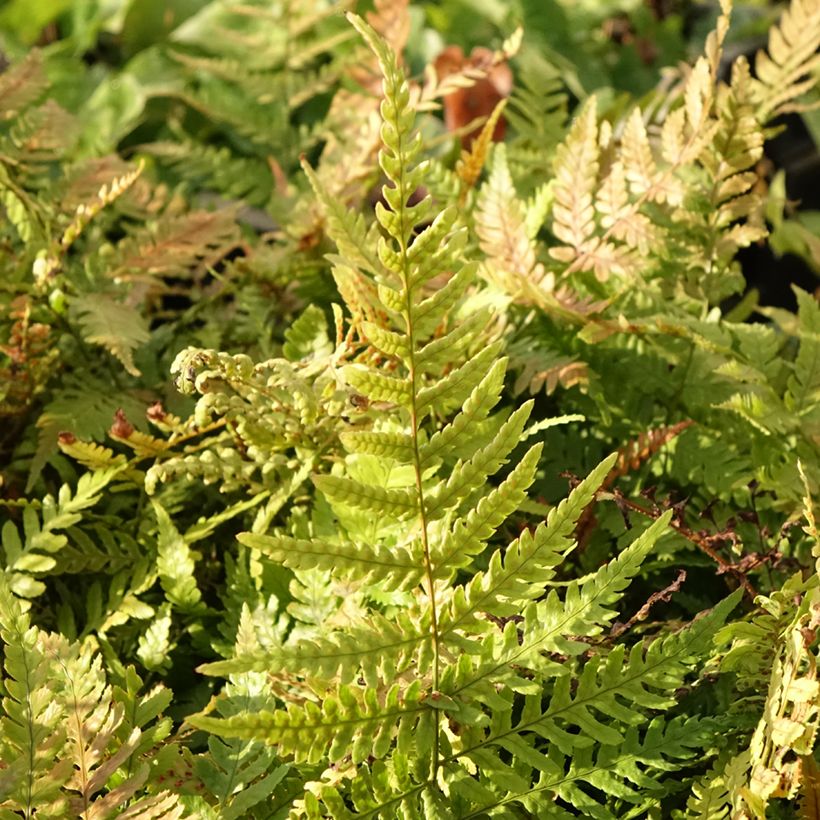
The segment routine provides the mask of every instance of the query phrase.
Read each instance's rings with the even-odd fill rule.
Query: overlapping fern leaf
[[[523,503],[535,478],[542,446],[539,442],[518,454],[531,408],[529,401],[513,412],[494,412],[503,388],[506,361],[487,331],[489,313],[470,309],[469,295],[477,285],[475,262],[464,261],[467,238],[454,208],[438,209],[429,196],[410,203],[426,175],[408,87],[394,54],[365,22],[352,15],[350,20],[376,54],[384,74],[380,163],[387,180],[375,214],[383,233],[373,253],[358,222],[331,208],[328,224],[341,253],[333,262],[367,285],[377,301],[369,318],[357,317],[361,338],[338,375],[360,398],[341,439],[348,455],[327,473],[313,476],[320,503],[329,502],[336,524],[241,534],[240,542],[259,554],[300,574],[320,569],[345,582],[349,601],[320,632],[299,630],[263,649],[244,646],[230,659],[203,667],[211,675],[270,674],[282,699],[254,708],[193,717],[190,723],[220,736],[272,743],[282,757],[317,768],[292,807],[293,816],[476,817],[522,810],[547,817],[572,808],[601,819],[619,816],[622,808],[656,805],[668,791],[663,777],[709,746],[709,727],[697,721],[662,716],[676,702],[674,693],[709,651],[713,636],[738,599],[731,597],[682,630],[644,643],[615,643],[606,637],[622,596],[670,520],[666,514],[617,557],[584,580],[570,583],[562,595],[544,590],[573,546],[576,522],[594,498],[616,457],[607,458],[540,524],[505,546],[495,544],[499,528]]]

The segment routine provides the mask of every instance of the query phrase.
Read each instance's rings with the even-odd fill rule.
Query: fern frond
[[[797,101],[816,85],[816,78],[812,76],[820,66],[820,4],[815,0],[794,0],[785,10],[779,24],[770,29],[767,51],[759,51],[756,56],[754,94],[757,104],[757,115],[761,122],[765,123],[782,114],[792,111],[806,110],[808,106]]]
[[[167,512],[156,500],[152,500],[159,530],[157,542],[157,570],[168,601],[183,611],[190,611],[200,606],[202,597],[196,581],[194,555],[185,540],[177,530]]]
[[[43,593],[45,586],[36,576],[49,573],[57,567],[60,559],[59,553],[69,545],[69,538],[65,532],[82,520],[81,513],[97,503],[103,491],[122,471],[125,465],[120,465],[92,473],[86,473],[81,476],[73,493],[70,486],[63,484],[56,498],[50,495],[45,496],[40,507],[32,503],[23,506],[23,538],[12,520],[7,520],[2,527],[3,550],[6,562],[5,582],[15,594],[25,597],[34,597]]]
[[[456,164],[455,171],[462,184],[462,193],[460,199],[462,205],[466,197],[467,190],[474,186],[480,175],[488,156],[496,126],[505,107],[507,100],[501,100],[496,106],[482,128],[478,136],[469,148],[465,148]]]
[[[643,731],[635,726],[627,729],[622,743],[602,746],[596,752],[593,747],[576,749],[571,758],[558,753],[540,754],[517,740],[505,740],[502,746],[516,756],[534,761],[537,766],[537,777],[531,784],[519,770],[516,778],[523,781],[517,790],[514,786],[503,793],[485,776],[481,780],[492,796],[479,804],[481,808],[462,816],[479,818],[481,812],[511,810],[518,806],[527,811],[535,813],[548,803],[558,798],[585,816],[608,820],[625,816],[612,808],[612,798],[622,801],[623,809],[641,813],[674,787],[675,771],[690,764],[708,743],[714,728],[709,721],[675,718],[666,723],[657,717]],[[454,791],[464,796],[473,796],[463,778],[453,778]],[[664,775],[671,775],[669,785],[663,783]]]
[[[803,415],[816,415],[820,399],[820,310],[815,300],[802,290],[796,289],[799,312],[799,321],[800,347],[794,365],[794,372],[789,380],[786,401],[788,407]]]
[[[102,293],[89,293],[72,300],[71,308],[82,330],[84,339],[90,343],[102,346],[120,361],[129,374],[139,376],[141,371],[134,364],[133,353],[149,340],[149,335],[147,323],[141,312]]]
[[[490,559],[488,570],[477,573],[465,587],[456,589],[450,611],[443,616],[444,629],[452,630],[476,618],[480,612],[490,611],[501,617],[518,612],[524,602],[542,595],[544,583],[552,578],[556,567],[574,546],[571,538],[578,518],[591,501],[617,457],[612,455],[599,465],[573,491],[568,498],[551,511],[546,522],[539,525],[533,533],[526,531],[505,550],[496,550]]]
[[[728,818],[731,805],[729,788],[725,774],[726,761],[725,757],[721,757],[713,766],[705,777],[696,782],[692,787],[692,793],[687,801],[685,814],[680,811],[679,816],[688,820],[724,820]]]
[[[155,233],[138,233],[119,243],[117,258],[110,263],[110,276],[124,278],[138,274],[153,276],[177,276],[190,274],[213,264],[237,244],[239,239],[234,214],[229,208],[214,212],[196,211],[177,217],[163,220]]]
[[[389,588],[399,588],[416,585],[419,580],[420,570],[418,564],[418,558],[402,547],[388,548],[375,545],[371,547],[361,544],[335,544],[321,541],[317,539],[303,540],[282,536],[269,536],[244,533],[239,536],[240,542],[261,552],[276,562],[293,569],[335,569],[342,577],[353,576],[360,578],[366,583],[382,582]]]
[[[288,764],[279,764],[272,748],[258,741],[223,740],[211,735],[208,741],[209,754],[196,757],[195,769],[202,782],[216,799],[218,816],[230,820],[241,818],[253,806],[268,798],[289,771]],[[267,691],[265,674],[249,672],[233,676],[218,706],[220,714],[227,716],[270,706],[271,698]],[[240,656],[254,652],[259,646],[248,604],[243,604],[237,631],[236,648]]]
[[[6,765],[0,773],[0,807],[14,813],[20,812],[26,817],[34,817],[37,810],[56,813],[67,808],[61,791],[72,772],[72,760],[60,756],[66,742],[65,714],[61,703],[54,697],[51,660],[43,650],[39,629],[31,626],[29,619],[14,596],[4,574],[0,574],[0,636],[4,645],[4,695],[0,704],[0,757]]]
[[[417,683],[408,687],[392,686],[379,698],[373,689],[363,689],[340,685],[334,695],[325,695],[321,707],[309,700],[276,712],[243,713],[224,719],[201,717],[192,718],[190,722],[199,728],[229,737],[258,738],[277,745],[281,754],[292,755],[295,761],[317,762],[325,757],[335,762],[349,755],[356,764],[370,757],[384,757],[396,736],[413,737],[417,747],[431,747],[434,727],[429,710],[423,708],[421,686]]]
[[[575,688],[569,675],[556,678],[552,694],[546,707],[540,694],[525,694],[521,716],[514,716],[508,703],[496,696],[493,702],[494,716],[489,728],[472,732],[461,740],[466,748],[454,755],[457,759],[464,757],[483,767],[488,759],[483,750],[496,746],[509,749],[529,770],[550,771],[551,748],[568,757],[576,757],[595,743],[602,743],[604,748],[623,743],[629,727],[648,720],[641,712],[644,708],[669,709],[676,701],[663,693],[680,684],[689,671],[709,649],[711,640],[739,599],[739,591],[723,601],[713,610],[677,634],[657,639],[646,647],[637,645],[626,655],[624,646],[615,647],[607,657],[590,659],[582,668]],[[581,810],[585,809],[583,793],[562,793],[563,773],[562,777],[554,782],[553,791]],[[546,754],[535,748],[544,739],[548,743]],[[530,788],[516,799],[527,798]]]
[[[576,119],[564,143],[556,151],[553,215],[553,233],[564,246],[550,249],[550,254],[561,261],[570,262],[588,249],[588,242],[595,229],[593,195],[599,164],[597,105],[594,97],[585,103],[583,111]]]
[[[526,218],[516,194],[507,163],[505,146],[501,144],[495,147],[490,177],[479,193],[475,215],[476,231],[480,241],[480,246],[487,258],[484,267],[491,279],[508,284],[504,289],[514,296],[520,293],[526,293],[529,285],[539,285],[545,274],[543,266],[537,261],[534,244],[526,225]]]
[[[44,70],[42,53],[38,50],[34,49],[29,51],[25,58],[11,67],[0,76],[0,119],[9,120],[33,103],[37,101],[49,84]]]
[[[173,170],[178,177],[199,187],[215,190],[230,198],[242,200],[253,206],[262,206],[270,199],[273,183],[269,167],[260,159],[235,156],[228,148],[201,144],[190,139],[183,138],[178,141],[160,141],[141,146],[140,151],[158,159]]]
[[[148,767],[142,766],[127,779],[111,790],[109,780],[125,761],[133,756],[139,744],[141,732],[137,727],[121,743],[117,743],[117,731],[123,722],[124,714],[122,704],[113,700],[111,688],[107,686],[99,655],[95,657],[87,648],[58,657],[57,663],[65,688],[67,743],[66,756],[73,763],[74,773],[64,788],[71,793],[69,803],[75,815],[86,818],[105,818],[129,800],[146,781]],[[174,799],[170,804],[178,806]]]
[[[327,191],[315,171],[303,159],[302,166],[316,195],[323,207],[330,237],[336,244],[342,257],[346,260],[348,265],[355,264],[362,272],[374,275],[382,272],[382,265],[377,256],[369,251],[368,231],[363,215],[352,212],[336,197]]]
[[[416,622],[403,613],[391,621],[378,614],[373,614],[363,623],[355,628],[293,641],[264,651],[249,652],[230,659],[203,665],[201,671],[213,675],[220,675],[277,670],[293,675],[314,675],[326,679],[335,677],[348,684],[359,675],[376,686],[379,680],[391,680],[411,666],[419,652],[429,655],[429,625]]]

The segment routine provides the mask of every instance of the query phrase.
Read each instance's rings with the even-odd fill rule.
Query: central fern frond
[[[327,230],[340,252],[332,258],[343,295],[367,293],[371,310],[359,311],[358,295],[348,304],[355,329],[338,348],[339,377],[360,399],[340,440],[347,454],[313,482],[335,516],[332,526],[286,524],[270,534],[242,533],[240,542],[309,581],[311,572],[321,569],[343,584],[351,601],[321,631],[294,629],[289,637],[265,648],[238,647],[235,658],[205,665],[202,671],[220,676],[267,671],[284,697],[280,707],[221,712],[225,717],[196,716],[191,724],[226,737],[263,740],[294,761],[334,765],[293,804],[298,816],[469,817],[508,811],[512,803],[536,813],[556,799],[597,817],[611,817],[607,790],[634,807],[644,799],[638,788],[611,789],[612,771],[662,792],[661,776],[693,756],[705,733],[679,721],[664,722],[659,714],[676,703],[672,694],[699,662],[736,598],[681,632],[641,645],[614,644],[602,637],[618,613],[617,604],[670,520],[666,514],[612,561],[582,581],[569,583],[563,596],[545,590],[574,545],[575,526],[613,466],[615,455],[603,461],[542,523],[505,546],[494,547],[499,528],[521,507],[535,478],[543,444],[532,444],[498,477],[527,432],[531,401],[512,411],[498,410],[507,365],[487,307],[475,309],[478,262],[468,261],[468,238],[455,207],[438,209],[423,187],[426,173],[409,86],[394,54],[366,23],[352,14],[350,20],[377,56],[385,79],[379,162],[386,179],[375,213],[381,232],[376,242],[361,222],[338,208],[315,172],[305,168],[327,215]],[[512,767],[499,766],[510,755]]]

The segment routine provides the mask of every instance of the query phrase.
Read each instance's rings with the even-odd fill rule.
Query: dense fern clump
[[[453,5],[377,0],[362,18],[340,2],[171,4],[149,37],[148,8],[36,11],[57,28],[0,74],[0,511],[0,818],[165,818],[406,817],[781,818],[816,816],[820,544],[816,521],[820,482],[820,314],[816,295],[796,288],[794,311],[760,304],[742,288],[741,249],[787,241],[811,263],[818,250],[784,196],[781,176],[768,180],[763,148],[785,114],[809,112],[816,103],[820,12],[817,0],[793,0],[756,57],[729,60],[731,3],[723,2],[702,54],[648,91],[649,60],[622,85],[642,98],[610,93],[623,68],[589,31],[571,36],[586,64],[570,66],[565,45],[552,49],[536,3],[475,14],[463,31],[504,34],[468,57],[454,44]],[[577,18],[605,28],[617,17],[588,2]],[[32,42],[14,4],[0,19]],[[660,31],[635,19],[634,37]]]

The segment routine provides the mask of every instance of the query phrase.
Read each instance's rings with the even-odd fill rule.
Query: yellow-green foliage
[[[585,92],[571,71],[564,79],[580,101],[571,115],[561,71],[527,47],[526,31],[448,77],[411,75],[401,51],[419,23],[403,0],[377,0],[367,18],[335,14],[352,3],[207,4],[135,60],[134,83],[165,65],[167,84],[142,87],[141,109],[92,139],[82,113],[59,109],[47,89],[60,53],[35,51],[0,75],[0,193],[3,241],[1,444],[9,455],[0,552],[0,818],[402,818],[556,817],[748,818],[812,816],[820,693],[816,667],[820,613],[816,505],[820,484],[820,310],[812,294],[796,290],[796,312],[761,307],[753,324],[754,295],[729,310],[725,300],[742,289],[739,249],[765,242],[773,212],[784,223],[759,169],[775,117],[812,106],[820,30],[818,0],[794,0],[752,66],[741,56],[723,73],[731,10],[724,1],[703,55],[637,102]],[[448,151],[436,109],[447,91],[481,82],[520,48],[517,88],[483,123],[472,146]],[[90,156],[116,134],[139,159]],[[490,139],[503,116],[511,133],[501,145]],[[163,135],[134,148],[137,133]]]

